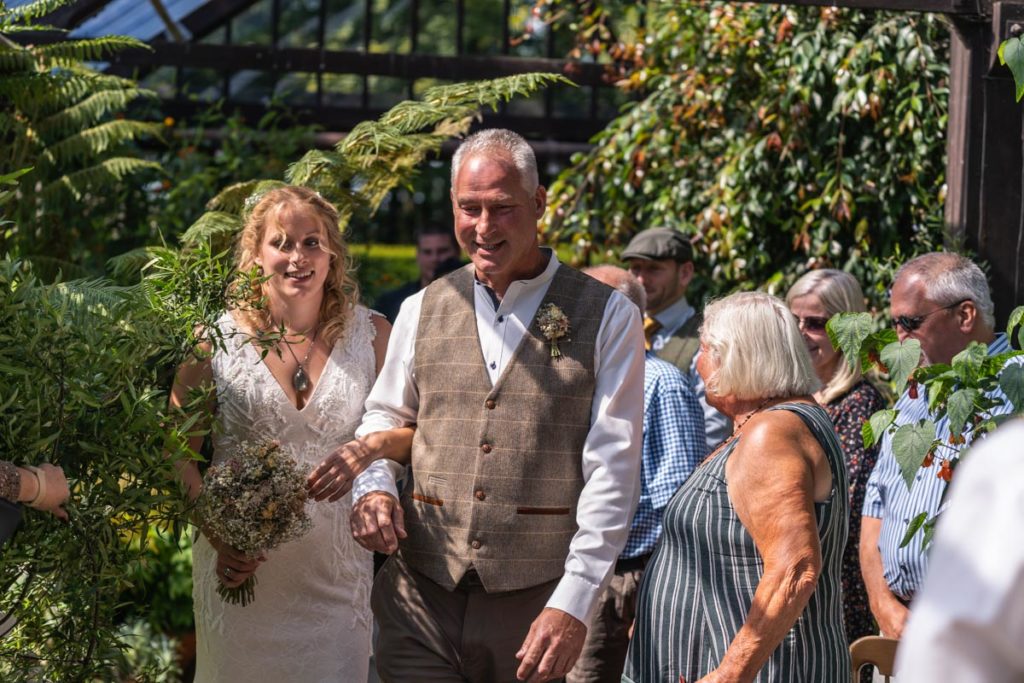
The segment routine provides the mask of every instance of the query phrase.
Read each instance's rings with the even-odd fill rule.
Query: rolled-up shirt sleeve
[[[354,435],[358,438],[374,432],[383,431],[415,424],[418,410],[418,392],[413,369],[414,352],[419,316],[423,295],[422,291],[403,301],[390,336],[384,365],[365,403],[366,412]],[[384,491],[398,498],[397,479],[404,470],[404,466],[387,459],[376,461],[354,480],[352,498],[354,503],[367,494],[376,491]]]
[[[591,424],[582,452],[584,486],[580,495],[577,514],[578,530],[571,541],[564,574],[546,606],[562,610],[588,625],[597,600],[627,539],[631,519],[640,494],[640,463],[642,438],[644,362],[644,341],[639,312],[633,304],[616,291],[607,303],[595,351],[595,391],[592,405]]]

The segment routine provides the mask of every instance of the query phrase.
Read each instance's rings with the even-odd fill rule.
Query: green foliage
[[[419,277],[419,273],[416,258],[415,245],[393,245],[373,244],[371,245],[353,245],[352,252],[357,270],[357,277],[360,284],[360,291],[365,300],[372,305],[382,293]]]
[[[870,332],[870,317],[865,314],[837,314],[826,324],[830,338],[847,359],[862,359],[865,369],[875,364],[889,374],[899,394],[907,387],[912,399],[926,391],[931,418],[915,424],[897,424],[899,410],[889,409],[876,412],[861,429],[864,443],[868,448],[879,442],[884,434],[890,434],[892,451],[907,487],[911,487],[920,470],[924,468],[923,476],[938,476],[948,481],[967,450],[967,445],[996,427],[1010,417],[1024,413],[1024,366],[1017,359],[1024,351],[1014,350],[990,356],[986,344],[971,342],[947,364],[935,363],[920,368],[921,348],[916,338],[900,343],[892,330]],[[904,546],[920,531],[923,535],[922,547],[926,547],[934,528],[935,519],[918,515],[909,526],[903,541]],[[1012,312],[1006,332],[1012,347],[1018,345],[1017,328],[1024,317],[1024,307],[1018,307]],[[948,419],[948,443],[936,438],[936,424],[944,418]],[[997,390],[1001,390],[1011,404],[1005,405]]]
[[[1011,37],[1000,44],[997,54],[1001,65],[1008,66],[1013,76],[1015,87],[1015,96],[1018,103],[1024,96],[1024,44],[1020,37]]]
[[[171,461],[164,457],[168,425],[156,359],[163,353],[164,327],[147,310],[139,288],[117,287],[100,280],[42,285],[22,262],[0,260],[0,367],[6,376],[0,392],[0,448],[18,464],[57,463],[64,467],[73,486],[69,525],[61,524],[49,516],[28,512],[23,528],[0,558],[0,611],[13,613],[19,620],[15,630],[0,642],[0,680],[13,681],[109,679],[105,672],[118,656],[117,604],[131,566],[140,558],[139,539],[153,526],[169,529],[183,515],[177,491],[166,488],[172,480]]]
[[[19,182],[19,201],[5,213],[18,226],[0,234],[0,252],[30,259],[37,256],[37,272],[51,277],[89,259],[92,239],[102,244],[112,231],[106,226],[97,237],[88,230],[93,221],[103,224],[122,209],[116,203],[120,183],[138,174],[156,176],[161,170],[158,164],[140,159],[131,145],[138,139],[160,137],[161,126],[124,117],[124,110],[135,101],[153,96],[128,80],[97,74],[87,67],[85,62],[104,59],[121,49],[146,47],[134,38],[110,37],[21,46],[2,36],[8,32],[35,29],[34,19],[68,2],[38,2],[11,8],[0,4],[0,93],[6,104],[0,111],[0,139],[7,141],[0,149],[0,168],[32,168]]]
[[[549,188],[550,210],[543,225],[548,240],[575,243],[578,262],[611,257],[638,230],[654,226],[676,227],[692,237],[699,257],[693,297],[764,286],[777,292],[808,268],[835,267],[854,273],[872,300],[881,303],[888,275],[880,261],[902,253],[930,249],[942,233],[948,31],[938,16],[774,5],[696,2],[692,3],[647,3],[647,28],[632,43],[596,34],[597,50],[621,86],[638,97],[597,137],[592,152],[574,157],[572,164]],[[580,3],[559,0],[547,11],[586,30],[595,14],[615,15],[630,2]]]

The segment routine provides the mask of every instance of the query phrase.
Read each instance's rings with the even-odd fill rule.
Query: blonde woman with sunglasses
[[[862,312],[866,310],[863,293],[856,279],[849,274],[839,270],[823,269],[809,272],[799,279],[788,292],[786,300],[791,311],[797,319],[800,331],[810,354],[813,367],[823,386],[813,395],[831,417],[841,444],[847,470],[850,517],[849,524],[849,538],[843,558],[842,575],[844,602],[844,620],[847,637],[850,642],[862,636],[877,633],[869,606],[867,594],[860,569],[858,540],[860,535],[861,513],[867,481],[878,457],[878,447],[865,448],[861,436],[861,427],[874,412],[885,407],[885,402],[877,389],[865,380],[860,366],[852,367],[844,360],[841,352],[833,348],[825,328],[829,317],[841,312]]]

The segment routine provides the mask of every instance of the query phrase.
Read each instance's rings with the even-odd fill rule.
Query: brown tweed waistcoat
[[[487,592],[518,590],[561,577],[571,539],[576,531],[576,507],[583,484],[581,454],[589,430],[595,381],[594,360],[596,337],[612,289],[568,267],[560,265],[540,306],[555,303],[570,320],[569,341],[560,341],[561,358],[551,358],[550,344],[534,319],[498,381],[492,387],[480,346],[475,312],[473,271],[472,264],[428,286],[424,295],[415,346],[414,370],[419,394],[417,428],[412,448],[413,485],[402,495],[408,537],[400,545],[407,564],[444,587],[452,590],[471,566],[476,569]]]

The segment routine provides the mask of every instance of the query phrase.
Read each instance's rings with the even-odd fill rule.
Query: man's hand
[[[307,487],[310,497],[317,501],[327,500],[332,503],[345,495],[351,488],[354,479],[373,461],[374,457],[362,439],[356,439],[341,446],[330,453],[323,460],[310,474],[307,479]]]
[[[870,606],[872,613],[878,624],[883,636],[899,640],[909,614],[909,609],[890,594],[887,599],[879,600],[877,605],[873,600]]]
[[[404,526],[404,513],[398,500],[390,494],[382,491],[374,491],[360,498],[353,508],[350,519],[353,536],[360,545],[369,550],[389,554],[398,549],[398,540],[407,536]]]
[[[516,657],[522,662],[517,671],[517,679],[533,683],[539,683],[564,676],[572,669],[582,650],[586,638],[587,628],[582,622],[567,613],[557,609],[545,607],[534,621]]]

